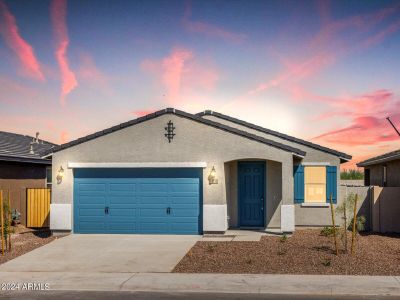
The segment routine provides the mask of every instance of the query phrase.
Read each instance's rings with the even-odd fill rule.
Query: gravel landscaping
[[[321,235],[319,230],[297,230],[292,236],[285,239],[278,236],[265,236],[258,242],[209,242],[197,242],[194,246],[178,264],[172,272],[191,273],[235,273],[298,274],[328,274],[365,275],[400,275],[400,235],[361,234],[357,236],[355,256],[343,253],[343,243],[338,239],[339,246],[341,253],[335,256],[333,238]],[[349,250],[351,239],[349,237]]]
[[[12,249],[10,252],[6,251],[4,256],[1,255],[1,245],[0,248],[0,264],[4,263],[15,258],[53,241],[56,237],[51,236],[50,230],[46,229],[42,229],[38,230],[28,229],[22,226],[14,227],[14,233],[11,235]]]

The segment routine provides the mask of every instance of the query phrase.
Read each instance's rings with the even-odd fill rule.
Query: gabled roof
[[[95,133],[80,138],[65,144],[63,144],[48,151],[47,154],[57,152],[70,147],[80,144],[117,131],[155,118],[167,114],[172,114],[209,126],[252,140],[292,153],[297,156],[305,156],[306,152],[296,148],[274,141],[228,126],[209,120],[200,117],[183,111],[172,108],[167,108],[130,121],[129,121]]]
[[[352,156],[345,153],[341,152],[319,145],[291,136],[275,131],[266,128],[238,119],[216,112],[209,110],[205,110],[204,112],[196,113],[197,116],[201,117],[209,115],[217,117],[248,128],[278,137],[282,139],[302,145],[321,151],[327,153],[332,154],[339,157],[343,160],[347,161],[351,160]]]
[[[51,164],[50,160],[42,158],[44,153],[58,145],[39,139],[37,142],[35,138],[30,136],[13,133],[8,132],[0,131],[0,161],[14,161],[21,162],[38,163]]]
[[[380,155],[358,163],[357,166],[360,167],[364,167],[372,165],[395,160],[400,160],[400,149],[398,150],[397,150]]]

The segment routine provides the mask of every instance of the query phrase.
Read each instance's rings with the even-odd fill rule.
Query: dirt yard
[[[192,273],[258,273],[281,274],[337,274],[360,275],[400,275],[400,235],[387,235],[367,234],[359,235],[357,239],[355,255],[345,254],[342,241],[338,237],[338,243],[341,254],[335,256],[333,238],[321,235],[319,230],[299,230],[286,239],[278,236],[265,236],[258,242],[197,242],[175,268],[173,272]],[[351,238],[349,232],[349,250]]]
[[[11,236],[11,251],[6,251],[4,256],[1,255],[1,244],[0,247],[0,264],[4,263],[19,256],[31,251],[48,243],[52,241],[57,238],[51,236],[50,231],[45,229],[37,230],[28,229],[22,226],[18,226],[13,228],[14,232]]]

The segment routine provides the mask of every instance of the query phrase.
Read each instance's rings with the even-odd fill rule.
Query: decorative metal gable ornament
[[[173,138],[175,135],[174,131],[175,127],[174,127],[172,122],[170,119],[168,123],[167,122],[167,127],[165,127],[165,131],[166,131],[165,136],[168,140],[170,144],[173,139]]]

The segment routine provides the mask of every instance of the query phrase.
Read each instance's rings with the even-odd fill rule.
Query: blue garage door
[[[155,234],[202,234],[201,198],[202,192],[201,169],[75,169],[74,174],[74,233],[132,233]]]

